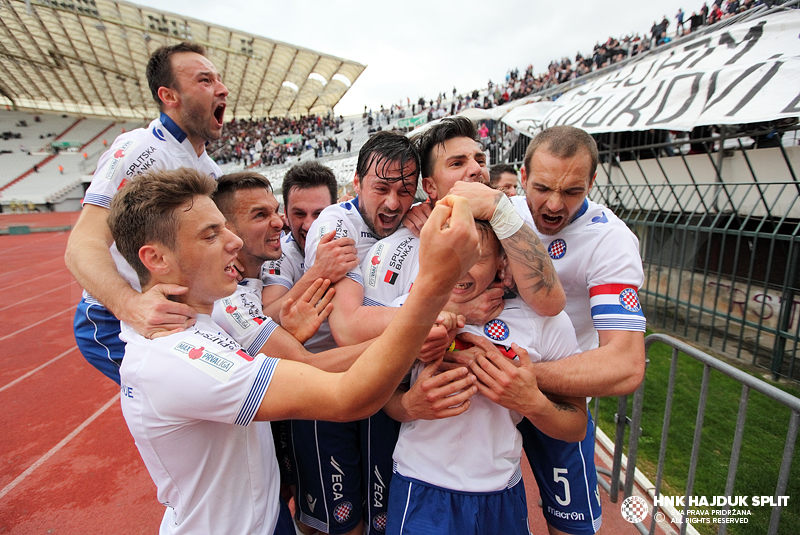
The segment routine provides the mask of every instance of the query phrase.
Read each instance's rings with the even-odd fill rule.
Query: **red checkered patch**
[[[499,319],[495,319],[487,323],[484,328],[485,334],[491,339],[497,341],[505,340],[509,335],[509,329],[506,323]]]
[[[641,308],[636,291],[632,288],[626,288],[621,292],[619,296],[620,304],[627,310],[631,312],[638,312]]]
[[[562,239],[555,239],[548,247],[548,252],[549,256],[553,259],[560,259],[565,255],[567,248],[566,242]]]
[[[385,532],[386,526],[386,513],[380,513],[374,517],[372,523],[375,530],[382,533]]]
[[[334,510],[334,516],[336,520],[340,523],[346,522],[349,518],[352,511],[352,504],[348,502],[341,502]]]

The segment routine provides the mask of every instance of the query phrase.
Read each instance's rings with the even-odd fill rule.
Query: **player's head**
[[[517,184],[517,174],[516,170],[512,165],[506,164],[498,164],[490,167],[490,187],[501,191],[509,197],[516,196],[517,192],[516,188]]]
[[[281,255],[280,238],[283,222],[278,209],[279,204],[273,193],[269,181],[259,173],[246,171],[223,175],[218,181],[217,189],[213,196],[214,201],[227,220],[227,226],[245,242],[238,256],[246,271],[254,272],[244,276],[257,276],[263,263],[270,260],[277,260]]]
[[[304,251],[307,232],[313,222],[324,208],[336,202],[337,185],[335,176],[331,169],[316,162],[305,162],[293,166],[285,175],[282,188],[284,204],[284,211],[293,237],[300,249]]]
[[[221,135],[228,91],[215,67],[205,56],[205,49],[196,43],[183,42],[159,48],[150,57],[146,70],[147,79],[153,98],[158,104],[160,110],[170,116],[192,140],[206,141],[218,139]]]
[[[463,116],[445,118],[414,136],[413,140],[420,154],[422,179],[422,187],[433,202],[445,197],[457,181],[489,183],[489,174],[486,165],[486,156],[478,141],[478,134],[473,122]]]
[[[366,224],[375,237],[382,238],[389,236],[398,228],[402,219],[413,203],[420,166],[418,154],[408,138],[402,135],[389,132],[378,132],[363,145],[359,153],[353,187],[358,194],[359,210]]]
[[[482,220],[476,220],[475,222],[480,238],[480,254],[478,259],[470,269],[459,281],[454,288],[451,295],[451,301],[461,303],[471,300],[483,292],[496,280],[503,278],[503,271],[507,265],[507,257],[489,222]]]
[[[544,234],[552,235],[558,233],[570,223],[580,209],[592,186],[595,178],[598,159],[597,145],[593,138],[583,130],[569,126],[555,126],[541,132],[530,143],[527,149],[521,176],[523,188],[526,192],[527,202],[538,230]]]
[[[235,290],[237,273],[232,264],[243,242],[225,226],[225,219],[210,198],[216,187],[216,182],[206,174],[192,169],[182,168],[177,170],[148,172],[132,179],[113,197],[108,218],[109,228],[121,254],[135,270],[144,289],[158,283],[180,284],[189,288],[188,292],[175,298],[199,307],[198,311],[207,311],[214,300],[230,295]]]

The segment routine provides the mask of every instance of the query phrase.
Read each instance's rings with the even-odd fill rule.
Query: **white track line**
[[[56,257],[37,263],[37,269],[44,265],[49,263],[58,261],[63,262],[64,260],[63,255]],[[28,266],[23,267],[1,273],[0,272],[0,277],[4,277],[24,270],[28,270],[32,269]]]
[[[36,326],[49,321],[56,317],[77,308],[77,304],[66,309],[51,315],[39,321],[28,326],[6,335],[2,337],[0,337],[0,341],[7,339]]]
[[[37,372],[73,351],[77,349],[77,346],[75,346],[70,349],[65,351],[59,355],[50,360],[34,369],[28,372],[0,388],[0,393]]]
[[[89,425],[111,406],[119,400],[120,394],[118,393],[112,398],[106,404],[93,414],[70,433],[55,446],[41,457],[26,470],[0,491],[0,500],[34,471],[60,450],[68,443],[79,433]]]
[[[0,311],[15,307],[23,303],[33,300],[38,299],[43,296],[48,294],[65,288],[69,286],[77,283],[73,279],[73,281],[47,291],[28,298],[23,300],[17,301],[4,307],[0,308]]]
[[[57,232],[47,233],[48,235],[37,240],[29,241],[23,244],[16,246],[11,247],[7,249],[3,249],[4,253],[13,251],[17,249],[25,248],[50,239],[53,237],[59,236],[66,231],[55,231]]]
[[[23,285],[28,283],[34,281],[47,277],[51,277],[56,274],[65,271],[67,271],[66,267],[65,267],[58,270],[47,273],[37,277],[27,279],[24,281],[4,287],[0,288],[0,291],[4,291],[9,289]]]

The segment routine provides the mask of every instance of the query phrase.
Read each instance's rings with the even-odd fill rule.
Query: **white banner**
[[[503,121],[526,135],[534,134],[541,128],[563,124],[572,125],[593,133],[658,129],[688,131],[699,125],[742,124],[800,116],[800,10],[790,10],[751,21],[743,22],[695,39],[688,43],[652,54],[569,91],[545,109],[546,103],[537,103],[515,108]]]

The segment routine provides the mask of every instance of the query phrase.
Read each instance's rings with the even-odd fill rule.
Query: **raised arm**
[[[537,313],[544,316],[553,316],[562,311],[566,301],[565,294],[551,260],[535,232],[524,223],[504,193],[477,182],[457,182],[451,190],[451,194],[465,197],[469,202],[471,211],[475,219],[489,220],[508,257],[510,270],[521,298]]]
[[[369,416],[383,406],[413,362],[441,309],[448,299],[453,286],[476,259],[478,237],[466,201],[448,196],[437,206],[423,230],[420,254],[420,273],[408,298],[384,332],[344,374],[329,374],[296,362],[280,361],[258,411],[257,419],[272,420],[291,418],[351,421]]]
[[[194,324],[196,313],[190,306],[168,300],[168,296],[184,293],[186,288],[175,285],[156,285],[144,294],[137,291],[119,274],[109,249],[113,241],[107,222],[108,209],[92,204],[85,204],[77,223],[70,234],[65,255],[65,263],[79,284],[118,318],[131,326],[142,335],[149,338],[158,333],[165,335],[182,330]]]

